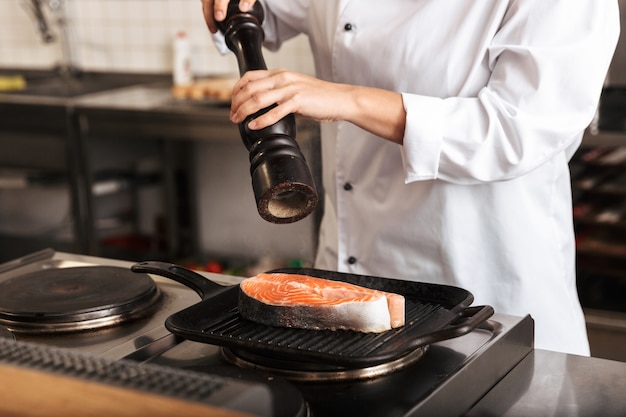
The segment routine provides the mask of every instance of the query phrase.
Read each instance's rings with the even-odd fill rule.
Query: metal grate
[[[150,364],[141,364],[124,360],[115,361],[105,358],[90,356],[69,350],[0,338],[0,363],[37,370],[109,384],[125,388],[134,389],[181,399],[216,405],[215,397],[221,395],[220,403],[223,401],[223,391],[238,386],[241,391],[254,385],[209,374],[205,374]]]

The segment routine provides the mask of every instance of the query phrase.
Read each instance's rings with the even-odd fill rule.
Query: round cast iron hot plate
[[[135,273],[126,268],[107,266],[94,266],[44,270],[13,277],[0,283],[0,323],[15,332],[44,333],[77,331],[111,326],[146,316],[154,312],[161,295],[156,284],[149,275]]]
[[[253,352],[235,349],[221,348],[221,354],[226,361],[242,368],[254,369],[276,375],[292,381],[305,382],[346,381],[352,381],[370,379],[393,373],[405,368],[422,358],[429,347],[425,345],[416,349],[397,359],[380,364],[370,366],[351,368],[314,362],[286,360],[278,357],[273,357]]]

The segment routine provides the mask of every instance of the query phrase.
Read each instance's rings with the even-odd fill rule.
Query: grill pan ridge
[[[354,368],[375,365],[401,358],[419,348],[439,341],[461,336],[475,329],[494,313],[492,306],[470,306],[474,296],[468,291],[457,287],[410,281],[335,272],[309,268],[288,268],[269,271],[305,275],[345,282],[404,295],[406,303],[406,325],[381,333],[363,333],[346,330],[308,330],[268,326],[244,319],[238,312],[239,285],[221,286],[194,272],[173,264],[151,261],[134,264],[132,271],[161,275],[175,280],[195,290],[201,297],[202,301],[168,317],[165,324],[171,332],[186,339],[288,360],[306,361]]]
[[[317,331],[276,327],[257,324],[241,317],[236,306],[222,316],[213,321],[207,321],[204,325],[202,332],[213,337],[235,338],[243,344],[264,344],[281,349],[290,349],[318,354],[325,354],[341,356],[347,358],[354,358],[365,357],[374,358],[380,349],[384,353],[387,346],[392,345],[399,338],[399,344],[404,344],[406,336],[404,329],[396,329],[382,333],[363,333],[343,330],[335,331],[327,330]],[[427,320],[442,307],[431,304],[424,304],[408,301],[406,320],[409,325]]]

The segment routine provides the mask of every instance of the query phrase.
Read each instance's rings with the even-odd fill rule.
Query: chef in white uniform
[[[535,347],[588,356],[589,347],[575,280],[575,250],[568,162],[581,142],[583,132],[592,120],[619,33],[618,0],[265,0],[265,45],[272,50],[299,33],[307,34],[314,55],[317,78],[282,70],[250,72],[235,86],[231,116],[234,123],[275,102],[278,107],[255,121],[251,128],[265,127],[291,112],[322,121],[324,211],[315,267],[346,272],[454,285],[473,292],[476,304],[491,304],[497,312],[521,316],[531,314],[536,324]],[[212,33],[216,31],[214,19],[221,20],[228,0],[203,0],[204,15]],[[254,1],[241,0],[240,7],[246,10]]]

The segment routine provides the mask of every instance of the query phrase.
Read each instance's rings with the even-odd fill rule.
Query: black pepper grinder
[[[273,223],[292,223],[304,218],[314,210],[318,201],[318,196],[312,176],[303,154],[295,140],[296,135],[295,118],[292,113],[272,125],[259,130],[250,130],[247,126],[250,121],[274,107],[270,106],[246,118],[239,126],[240,133],[244,143],[249,152],[252,183],[259,213],[262,218]],[[261,25],[264,18],[263,6],[257,1],[249,12],[241,12],[238,7],[239,0],[230,0],[226,17],[222,22],[218,22],[218,27],[225,37],[227,46],[236,56],[241,75],[250,70],[267,69],[262,53],[262,45],[264,38],[264,32]]]

